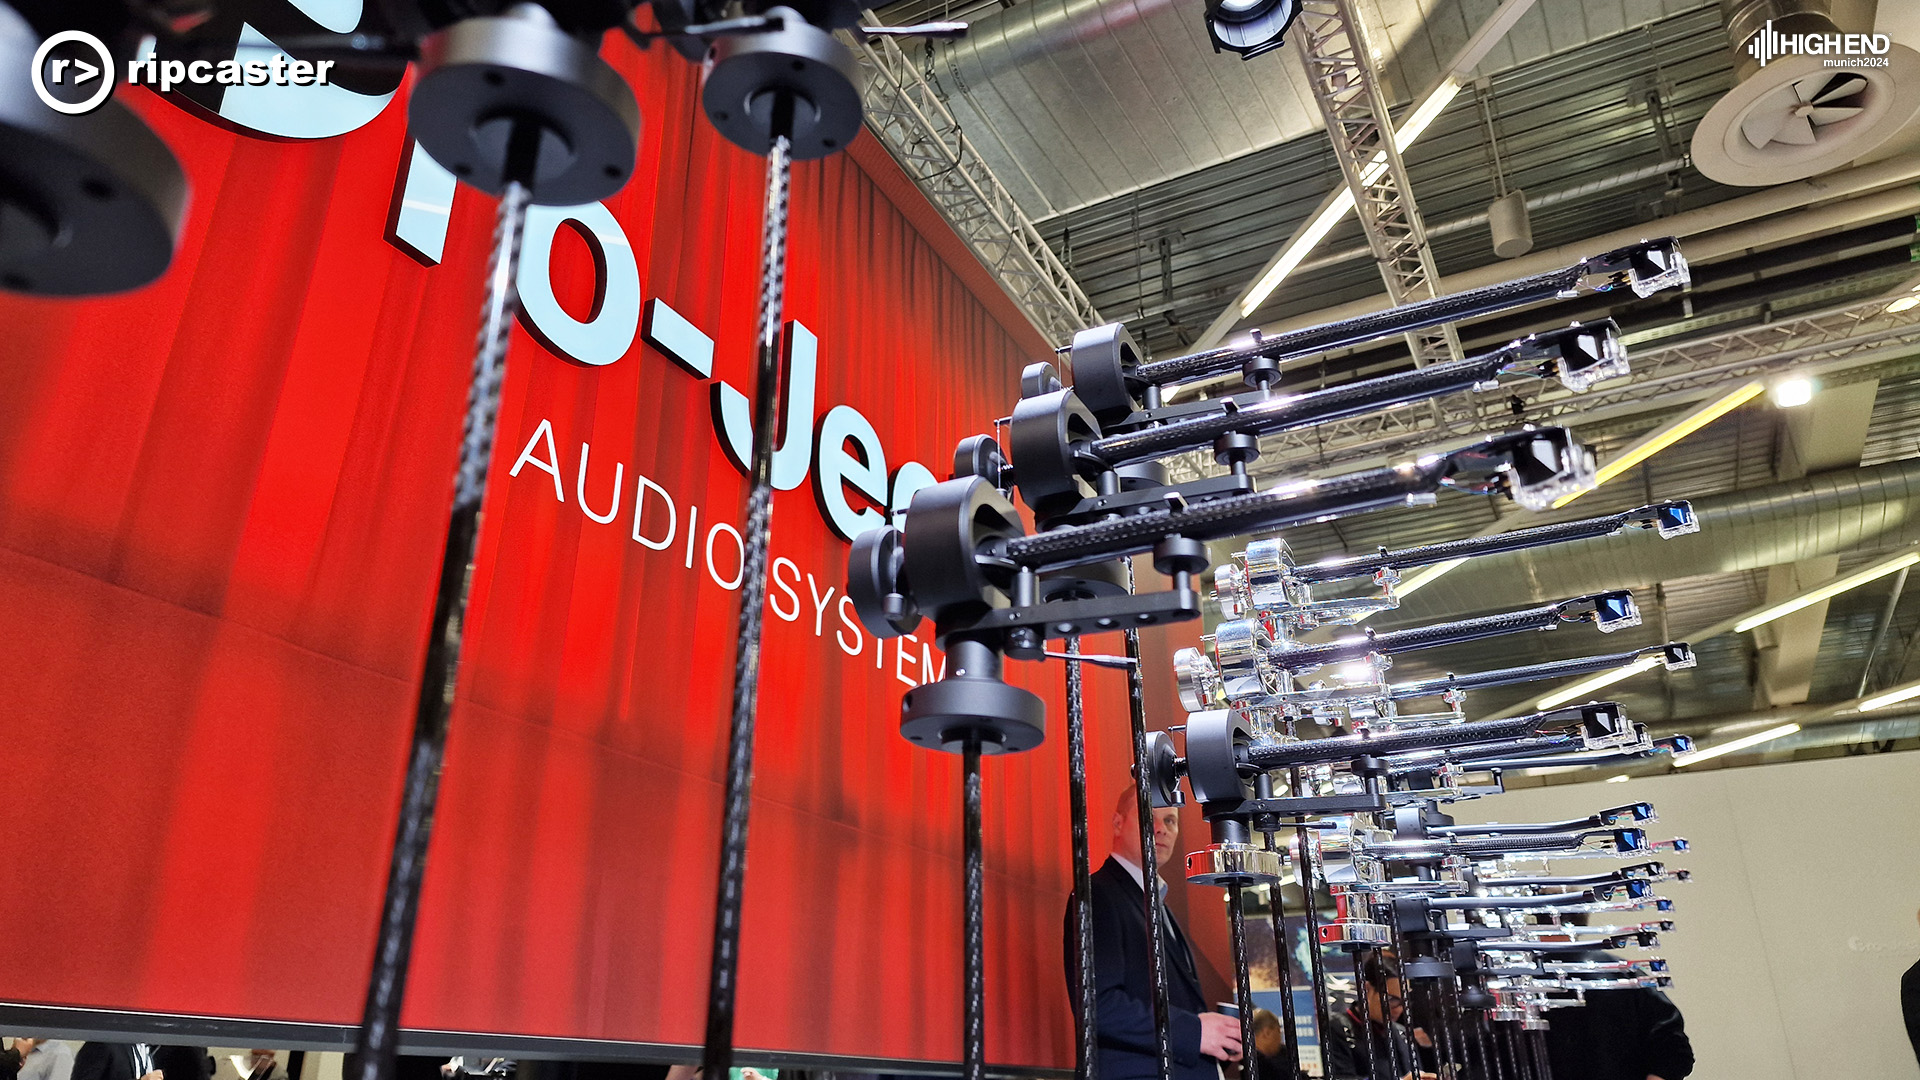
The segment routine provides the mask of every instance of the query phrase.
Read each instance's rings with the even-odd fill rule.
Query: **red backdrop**
[[[33,959],[0,966],[0,1000],[334,1022],[357,1018],[386,866],[466,384],[491,202],[462,191],[441,267],[422,268],[382,239],[405,136],[401,105],[344,139],[296,144],[243,137],[201,122],[138,92],[128,95],[182,157],[195,189],[186,239],[168,276],[134,295],[79,303],[0,299],[0,707],[7,743],[6,833],[32,851],[0,879],[0,928]],[[693,1043],[701,1028],[735,598],[684,544],[688,517],[738,524],[744,483],[718,449],[703,384],[639,342],[616,365],[589,369],[558,358],[521,330],[512,346],[463,670],[405,1017],[410,1027]],[[919,677],[919,645],[854,641],[838,613],[845,554],[803,488],[776,498],[774,552],[792,563],[767,633],[744,936],[740,1042],[751,1047],[882,1057],[954,1059],[959,1040],[958,759],[914,749],[896,734],[900,669]],[[893,466],[913,457],[945,476],[952,443],[1004,413],[1043,342],[866,135],[853,152],[796,169],[788,312],[820,336],[818,414],[845,402],[875,421]],[[608,51],[639,91],[645,120],[637,179],[608,204],[633,242],[643,287],[718,339],[716,375],[749,386],[763,166],[697,120],[695,73],[664,50],[638,54],[622,41]],[[1040,751],[987,765],[989,1059],[1057,1068],[1073,1057],[1060,956],[1061,909],[1069,884],[1063,742],[1057,730]],[[1095,859],[1128,761],[1121,677],[1091,672]],[[682,538],[658,552],[631,539],[635,477],[644,474],[674,499]],[[581,314],[593,288],[585,244],[556,245],[555,293]],[[506,469],[543,420],[551,422],[561,476]],[[583,490],[600,515],[622,470],[621,513],[605,525],[583,515],[576,490],[582,443],[592,446]],[[1058,670],[1018,664],[1020,681],[1048,691],[1058,729]],[[737,558],[723,536],[713,555],[721,579]],[[645,533],[661,535],[655,492]],[[1218,936],[1211,906],[1195,930]]]

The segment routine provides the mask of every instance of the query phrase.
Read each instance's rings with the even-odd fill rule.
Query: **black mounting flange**
[[[491,194],[500,194],[512,179],[526,183],[535,204],[568,206],[593,202],[616,193],[628,180],[634,167],[640,123],[639,108],[629,84],[590,46],[563,31],[541,4],[516,3],[503,15],[463,19],[425,38],[420,45],[420,76],[408,106],[412,134],[434,159],[464,181]],[[529,176],[513,176],[517,138],[538,137]]]
[[[948,672],[942,679],[910,689],[903,698],[901,732],[908,740],[927,748],[960,754],[971,742],[984,754],[1025,752],[1042,744],[1045,733],[1045,704],[1037,695],[1002,681],[1002,656],[992,644],[973,637],[946,640]]]
[[[863,113],[856,62],[851,51],[828,31],[811,23],[796,9],[777,5],[760,13],[779,22],[776,29],[718,38],[709,50],[701,103],[709,119],[722,135],[738,146],[764,156],[772,150],[777,132],[785,122],[794,160],[810,160],[828,156],[848,146],[861,130]]]
[[[0,99],[0,289],[46,296],[99,295],[137,288],[156,280],[169,266],[185,216],[188,187],[183,169],[164,143],[127,105],[108,99],[90,112],[68,115],[38,99],[29,76],[40,40],[33,28],[4,2],[0,4]]]

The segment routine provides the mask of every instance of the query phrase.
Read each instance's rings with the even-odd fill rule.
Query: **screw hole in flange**
[[[116,192],[112,184],[96,178],[87,178],[82,180],[80,186],[83,193],[93,200],[102,202],[114,199]]]
[[[488,85],[496,87],[504,85],[505,79],[503,75],[496,71],[488,71],[483,74],[483,79]]]
[[[31,281],[23,275],[16,273],[8,273],[0,276],[0,285],[12,290],[24,292],[30,290],[32,285]]]

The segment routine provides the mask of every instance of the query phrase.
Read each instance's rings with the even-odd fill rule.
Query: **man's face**
[[[1173,857],[1179,833],[1178,808],[1168,807],[1153,810],[1156,859],[1159,866],[1165,867]],[[1112,850],[1116,853],[1138,864],[1142,864],[1138,828],[1134,814],[1117,812],[1114,816]]]
[[[1404,1015],[1405,1007],[1401,980],[1397,978],[1389,978],[1386,984],[1386,992],[1383,997],[1378,987],[1369,986],[1369,1011],[1373,1020],[1378,1021],[1389,1018],[1396,1021]]]

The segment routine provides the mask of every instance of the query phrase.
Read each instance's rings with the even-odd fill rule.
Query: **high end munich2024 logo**
[[[1746,51],[1763,67],[1773,60],[1785,55],[1822,56],[1826,67],[1888,67],[1892,42],[1887,34],[1828,34],[1812,33],[1782,34],[1774,30],[1772,20],[1768,20],[1762,30],[1750,40]]]

